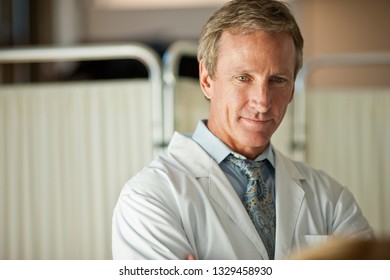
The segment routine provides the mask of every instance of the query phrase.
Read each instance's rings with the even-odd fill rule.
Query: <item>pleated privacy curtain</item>
[[[120,191],[126,181],[152,159],[151,91],[149,82],[140,80],[130,82],[97,82],[93,84],[76,83],[1,87],[0,92],[0,259],[111,259],[111,224],[112,212]]]

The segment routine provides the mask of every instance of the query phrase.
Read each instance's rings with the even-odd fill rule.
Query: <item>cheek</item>
[[[274,115],[277,115],[279,119],[280,118],[283,118],[284,115],[290,102],[290,95],[281,95],[272,100],[272,107],[271,107],[274,113]]]
[[[239,107],[243,106],[243,104],[247,103],[248,98],[249,94],[247,90],[234,86],[226,87],[225,88],[225,92],[224,90],[223,98],[225,98],[225,103],[232,107]]]
[[[292,98],[293,94],[293,88],[287,87],[285,88],[277,89],[273,91],[272,92],[272,99],[273,103],[277,104],[282,107],[287,106],[290,102]]]
[[[247,95],[245,90],[239,88],[227,80],[222,81],[214,82],[213,89],[213,98],[210,103],[211,107],[210,108],[215,114],[219,114],[218,118],[224,118],[234,119],[239,112],[245,108],[246,100]]]
[[[219,108],[233,109],[240,101],[239,94],[236,92],[231,87],[221,86],[223,87],[215,88],[214,95],[214,101]]]

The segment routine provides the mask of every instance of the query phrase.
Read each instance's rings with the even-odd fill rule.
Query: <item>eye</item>
[[[236,76],[236,79],[240,82],[245,82],[250,81],[250,78],[248,76],[244,75],[238,75],[240,76]]]
[[[274,76],[270,78],[270,82],[277,84],[281,84],[286,82],[287,80],[286,78],[279,76]]]

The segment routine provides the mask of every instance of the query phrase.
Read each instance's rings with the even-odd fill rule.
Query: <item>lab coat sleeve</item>
[[[343,188],[343,189],[338,198],[334,212],[334,216],[332,228],[333,228],[333,235],[338,236],[346,236],[362,238],[373,238],[374,234],[372,229],[363,214],[352,194],[347,188]]]
[[[180,212],[174,200],[174,196],[169,194],[169,189],[161,189],[161,187],[148,185],[137,186],[137,182],[128,183],[122,191],[114,211],[112,229],[112,250],[114,259],[151,259],[155,260],[164,259],[185,259],[189,253],[196,255],[193,251],[187,239],[181,223]]]

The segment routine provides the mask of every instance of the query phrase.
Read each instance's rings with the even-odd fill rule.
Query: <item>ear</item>
[[[212,79],[211,79],[202,59],[199,63],[199,75],[200,85],[204,95],[205,95],[206,99],[211,99],[212,93],[212,87],[211,85]]]

